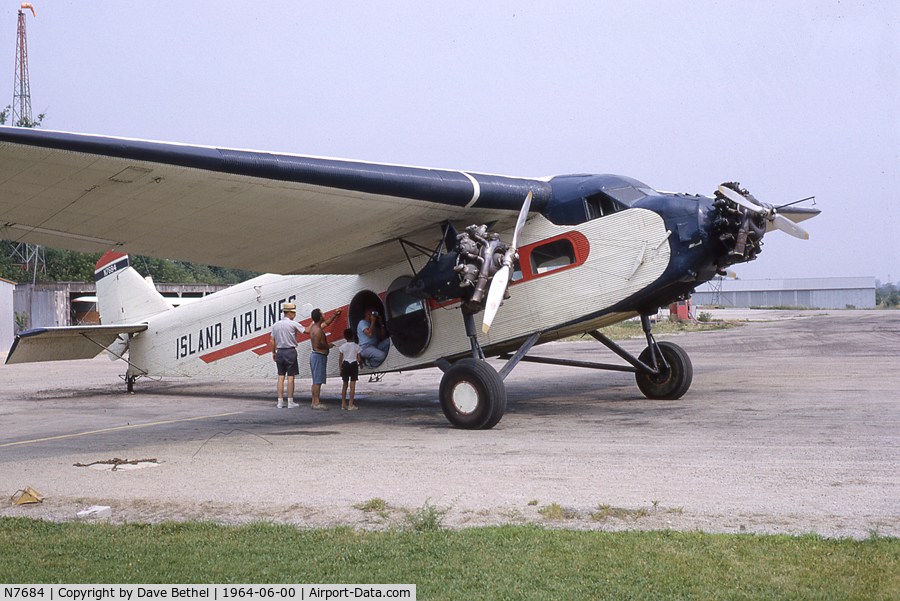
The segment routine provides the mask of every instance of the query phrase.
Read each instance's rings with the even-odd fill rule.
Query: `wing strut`
[[[105,350],[124,362],[138,373],[138,376],[146,376],[148,372],[139,367],[124,357],[124,351],[128,348],[127,343],[123,350],[119,353],[111,349],[112,344],[107,346],[90,337],[84,332],[79,333],[87,340]],[[121,339],[117,337],[117,341]]]

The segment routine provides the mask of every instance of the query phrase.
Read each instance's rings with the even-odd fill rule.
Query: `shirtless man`
[[[326,381],[327,354],[334,344],[328,342],[323,328],[329,326],[342,313],[339,308],[328,320],[324,319],[321,310],[317,308],[311,312],[312,323],[308,330],[312,347],[312,352],[310,356],[310,365],[313,382],[312,387],[312,402],[311,409],[316,410],[328,410],[328,408],[320,403],[320,393],[321,387]]]

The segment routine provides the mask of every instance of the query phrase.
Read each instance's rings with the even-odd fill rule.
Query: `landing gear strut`
[[[670,342],[657,342],[652,335],[649,316],[641,314],[641,321],[648,345],[636,359],[610,340],[598,332],[591,332],[592,336],[625,359],[634,367],[635,377],[638,388],[648,399],[675,400],[684,395],[692,384],[692,364],[686,352],[679,346]]]
[[[437,363],[444,372],[440,385],[439,396],[443,412],[452,425],[464,429],[490,429],[499,422],[505,411],[507,399],[502,377],[493,367],[484,361],[485,356],[478,342],[473,316],[470,311],[462,309],[466,332],[471,341],[472,357],[463,359],[451,364],[443,360]]]
[[[637,358],[598,331],[587,332],[594,338],[630,364],[618,365],[542,357],[531,357],[524,355],[538,340],[540,332],[534,334],[524,342],[521,349],[515,354],[502,355],[500,359],[508,359],[508,363],[500,372],[503,379],[519,361],[634,373],[638,387],[648,399],[675,400],[684,395],[692,383],[692,364],[686,352],[679,346],[670,342],[658,342],[653,338],[648,315],[641,315],[641,321],[648,345]]]

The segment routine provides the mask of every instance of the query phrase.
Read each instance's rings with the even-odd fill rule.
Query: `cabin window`
[[[424,311],[426,307],[424,300],[419,298],[408,295],[405,291],[396,291],[391,294],[389,298],[390,309],[392,317],[399,317],[413,313],[417,311]]]
[[[530,255],[531,265],[533,273],[537,275],[545,273],[571,265],[576,262],[575,250],[571,241],[567,238],[561,238],[554,241],[538,246],[531,250]]]

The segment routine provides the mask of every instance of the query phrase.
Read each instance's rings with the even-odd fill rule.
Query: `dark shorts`
[[[283,349],[277,349],[276,352],[275,359],[279,376],[296,376],[299,372],[299,368],[297,360],[297,352],[295,348],[285,348]]]
[[[343,361],[341,368],[341,377],[344,382],[353,381],[358,381],[359,367],[358,363],[356,361],[352,362]]]
[[[310,361],[311,375],[313,380],[313,384],[326,384],[327,355],[313,351],[310,356]]]

